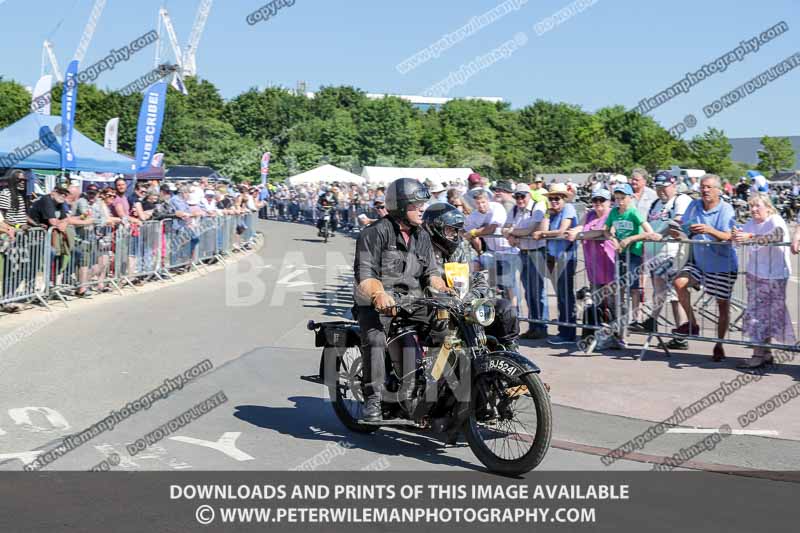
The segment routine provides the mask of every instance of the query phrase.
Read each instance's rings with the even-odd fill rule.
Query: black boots
[[[382,421],[381,397],[377,393],[367,397],[365,403],[362,415],[362,421],[367,422],[378,422]]]

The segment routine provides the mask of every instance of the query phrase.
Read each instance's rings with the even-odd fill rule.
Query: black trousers
[[[393,317],[381,316],[372,306],[357,306],[357,318],[360,328],[365,388],[365,395],[370,396],[375,394],[382,395],[386,379],[387,333]],[[440,346],[445,338],[447,323],[434,319],[434,312],[421,308],[413,316],[405,318],[415,324],[417,333],[423,344],[430,346]],[[409,372],[407,368],[402,372]]]
[[[495,301],[495,320],[491,325],[485,328],[486,334],[493,336],[502,344],[506,344],[517,340],[519,336],[519,322],[514,309],[509,299],[500,298]]]

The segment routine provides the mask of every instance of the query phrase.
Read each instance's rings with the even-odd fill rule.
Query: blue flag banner
[[[140,111],[137,128],[137,137],[135,157],[137,172],[150,168],[153,157],[156,152],[160,136],[166,102],[167,82],[163,81],[150,86],[144,93],[144,97]]]
[[[73,60],[68,67],[64,77],[64,85],[62,93],[61,112],[62,133],[63,137],[61,155],[61,167],[64,169],[74,168],[75,155],[73,150],[72,141],[74,129],[76,105],[77,101],[78,81],[77,77],[78,71],[78,60]]]

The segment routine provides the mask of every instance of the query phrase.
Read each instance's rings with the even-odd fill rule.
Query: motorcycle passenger
[[[440,202],[429,206],[424,213],[422,226],[430,235],[438,265],[443,268],[444,263],[471,263],[470,244],[463,237],[465,216],[458,208],[448,203]],[[498,297],[495,301],[495,321],[485,329],[486,334],[494,337],[509,350],[518,351],[517,339],[519,338],[519,322],[510,300]],[[467,300],[489,297],[489,286],[485,272],[471,272]]]
[[[423,205],[431,198],[428,189],[416,180],[409,178],[401,178],[391,183],[386,189],[385,202],[388,214],[362,231],[357,239],[354,266],[355,286],[354,290],[355,310],[360,329],[365,387],[365,406],[362,420],[369,422],[382,421],[381,402],[385,378],[385,361],[387,346],[387,334],[392,318],[385,315],[396,306],[395,296],[424,297],[423,291],[427,286],[439,291],[450,292],[443,279],[429,234],[421,229]],[[422,309],[413,316],[413,321],[419,324],[417,330],[420,339],[432,338],[431,346],[442,341],[446,324],[433,320],[433,312]]]
[[[333,192],[331,191],[321,192],[318,198],[317,204],[317,208],[320,212],[320,216],[317,222],[318,236],[322,236],[322,232],[323,224],[325,224],[324,217],[325,211],[329,209],[331,220],[330,220],[332,231],[335,232],[337,228],[336,206],[338,206],[338,202]]]

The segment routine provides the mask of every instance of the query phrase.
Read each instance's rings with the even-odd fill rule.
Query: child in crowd
[[[632,201],[633,191],[629,183],[617,184],[613,190],[616,206],[611,209],[605,224],[605,234],[619,254],[619,267],[620,279],[628,279],[633,307],[631,320],[635,322],[638,318],[639,308],[642,298],[641,287],[640,283],[644,240],[661,240],[661,235],[654,232],[651,226],[639,212]]]

